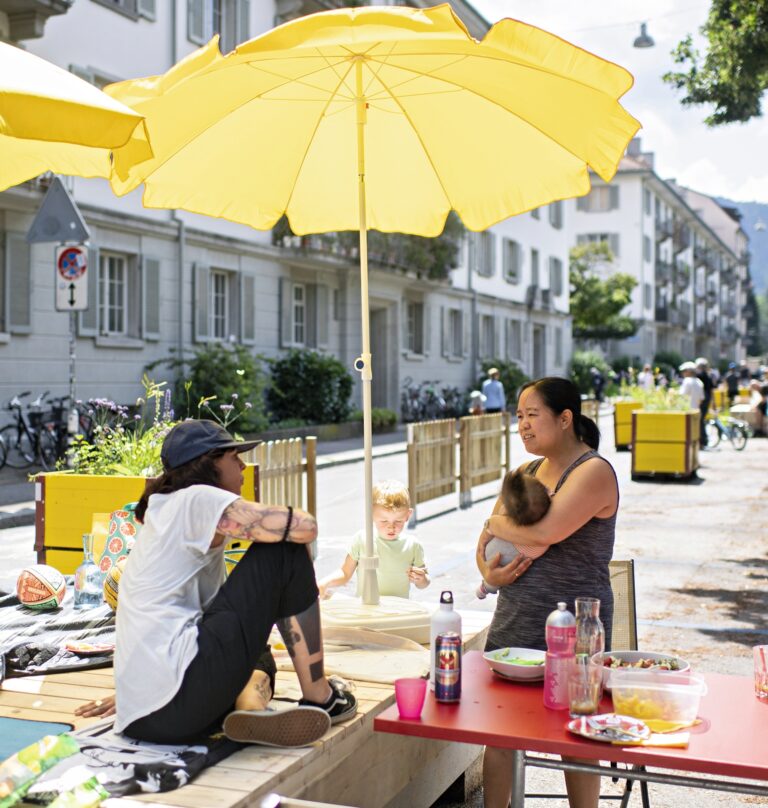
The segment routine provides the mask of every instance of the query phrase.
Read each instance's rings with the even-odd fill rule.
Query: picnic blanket
[[[73,584],[68,579],[66,595],[60,608],[54,610],[36,611],[23,607],[13,593],[0,597],[0,682],[5,677],[37,674],[108,666],[112,664],[112,655],[79,656],[62,648],[65,643],[77,640],[98,643],[115,643],[115,615],[106,604],[92,609],[74,610]]]
[[[153,744],[137,741],[114,731],[112,718],[70,734],[80,747],[79,752],[64,759],[38,777],[27,793],[27,798],[47,803],[57,795],[70,789],[74,783],[95,775],[100,783],[113,798],[143,792],[163,792],[178,788],[189,782],[203,769],[219,762],[244,746],[219,735],[202,739],[198,745],[176,746]]]
[[[398,677],[423,677],[429,670],[429,650],[412,640],[374,630],[354,628],[323,627],[324,672],[359,681],[392,684]],[[278,633],[273,633],[270,639],[278,670],[293,670],[292,662]]]

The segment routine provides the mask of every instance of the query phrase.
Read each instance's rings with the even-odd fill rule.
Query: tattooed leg
[[[277,626],[292,660],[304,696],[313,701],[325,701],[330,694],[330,689],[324,674],[324,668],[319,604],[316,600],[309,608],[300,614],[278,621]]]
[[[248,683],[236,700],[235,705],[235,709],[240,710],[264,710],[267,706],[273,695],[268,674],[260,670],[254,670]]]

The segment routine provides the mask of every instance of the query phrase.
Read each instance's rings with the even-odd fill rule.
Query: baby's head
[[[375,484],[372,490],[373,520],[379,534],[383,539],[391,541],[397,539],[407,524],[412,514],[408,489],[403,483],[395,480],[386,480]]]
[[[520,470],[515,470],[507,473],[503,481],[501,492],[502,503],[508,516],[518,525],[529,525],[539,521],[547,512],[550,506],[550,496],[546,487],[535,477]]]

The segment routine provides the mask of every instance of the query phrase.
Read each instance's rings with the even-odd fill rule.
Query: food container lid
[[[685,672],[679,673],[649,669],[622,669],[610,669],[608,683],[611,688],[633,688],[683,693],[697,693],[703,696],[708,690],[705,682],[702,678]]]

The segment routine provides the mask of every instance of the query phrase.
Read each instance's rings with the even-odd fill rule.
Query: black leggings
[[[198,627],[198,651],[186,671],[180,687],[175,696],[160,709],[131,723],[124,731],[129,737],[161,744],[190,743],[219,728],[225,715],[232,710],[237,697],[244,688],[263,654],[273,625],[279,620],[303,613],[317,600],[318,593],[313,566],[305,545],[282,542],[273,544],[253,543],[230,575],[205,613]]]

